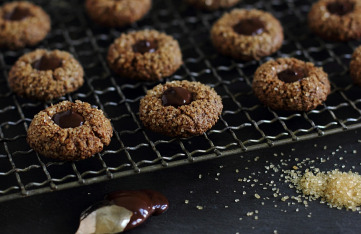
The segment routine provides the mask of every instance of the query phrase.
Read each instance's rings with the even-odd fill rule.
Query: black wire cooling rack
[[[243,1],[235,7],[263,9],[270,12],[283,23],[285,40],[280,51],[259,61],[242,62],[218,55],[211,45],[209,34],[211,26],[226,10],[208,12],[196,10],[179,0],[154,0],[151,12],[141,21],[123,29],[108,29],[93,24],[85,14],[83,1],[75,0],[40,0],[34,2],[42,6],[52,17],[52,32],[38,47],[66,50],[73,54],[84,66],[86,83],[81,89],[54,102],[77,99],[88,102],[102,109],[112,121],[114,132],[111,144],[102,152],[89,159],[76,162],[61,162],[42,157],[33,151],[26,143],[26,131],[34,115],[51,104],[21,98],[12,93],[7,82],[7,73],[19,56],[34,49],[30,48],[17,51],[2,50],[0,56],[0,162],[0,201],[103,181],[109,179],[218,157],[316,137],[349,129],[361,127],[361,93],[359,88],[352,85],[348,72],[348,66],[353,50],[360,44],[356,42],[339,43],[326,42],[309,32],[306,22],[307,14],[313,1],[297,0],[279,0],[265,1],[255,0]],[[167,33],[175,37],[180,43],[183,55],[184,64],[174,75],[165,80],[195,80],[212,86],[223,98],[224,110],[217,124],[209,131],[201,136],[184,139],[172,139],[152,132],[143,128],[138,117],[139,101],[146,91],[158,83],[138,82],[118,77],[110,72],[105,59],[108,47],[122,32],[145,28],[153,28]],[[310,112],[292,112],[274,111],[261,105],[254,96],[251,89],[252,76],[256,68],[265,61],[279,57],[295,57],[324,67],[332,83],[332,91],[325,104]]]

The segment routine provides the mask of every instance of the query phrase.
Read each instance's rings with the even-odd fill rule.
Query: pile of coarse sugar
[[[358,173],[350,172],[341,172],[337,170],[322,172],[316,170],[315,174],[307,170],[304,175],[297,180],[295,180],[297,187],[304,195],[308,196],[312,199],[320,198],[328,203],[331,207],[335,207],[340,209],[344,206],[347,210],[358,211],[360,210],[361,200],[361,177]]]

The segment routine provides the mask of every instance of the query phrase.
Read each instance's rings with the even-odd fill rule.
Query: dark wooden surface
[[[295,143],[213,160],[127,177],[98,184],[87,186],[0,203],[0,221],[1,233],[74,233],[78,227],[80,212],[90,205],[102,199],[106,193],[120,189],[154,189],[161,192],[167,196],[170,202],[170,208],[166,213],[160,216],[153,216],[141,226],[127,233],[274,233],[274,229],[281,233],[359,233],[361,228],[360,217],[359,213],[344,210],[332,209],[318,201],[308,202],[308,208],[301,204],[289,204],[291,198],[285,202],[281,201],[281,196],[274,197],[272,189],[267,185],[273,181],[283,196],[296,196],[297,192],[281,179],[281,174],[266,169],[270,164],[279,165],[284,162],[280,169],[289,169],[298,162],[309,158],[316,161],[310,164],[328,171],[334,169],[360,171],[361,154],[361,145],[358,141],[361,137],[358,131],[349,131],[331,136],[320,137],[315,140]],[[258,182],[239,182],[238,178],[249,178]],[[327,162],[321,163],[319,157],[330,158]],[[255,212],[258,209],[258,213],[248,217],[246,212]],[[254,198],[256,193],[260,195],[260,199]],[[259,156],[259,161],[253,160]],[[203,210],[196,207],[202,206]],[[190,201],[186,205],[185,200]],[[257,214],[258,220],[254,219]]]

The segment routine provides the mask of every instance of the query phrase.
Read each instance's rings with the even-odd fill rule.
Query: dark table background
[[[173,36],[180,42],[185,63],[177,73],[166,80],[182,79],[197,80],[212,86],[222,95],[225,108],[222,118],[207,135],[194,138],[180,141],[189,152],[209,149],[209,140],[213,141],[221,153],[236,148],[241,144],[265,147],[265,142],[289,139],[295,136],[303,136],[360,123],[360,89],[351,85],[351,80],[348,74],[348,66],[353,50],[360,42],[335,43],[327,42],[314,36],[308,29],[306,17],[313,0],[267,1],[243,0],[237,7],[256,8],[269,11],[282,21],[285,32],[285,41],[280,51],[260,61],[244,63],[220,56],[212,47],[209,37],[211,24],[227,10],[204,12],[195,10],[178,1],[154,0],[154,7],[145,19],[125,29],[105,29],[94,24],[87,18],[83,8],[83,1],[35,0],[37,4],[42,5],[52,17],[52,32],[38,47],[67,50],[74,54],[84,66],[87,84],[78,91],[63,98],[69,100],[80,99],[101,107],[111,119],[118,137],[113,137],[111,145],[100,155],[76,164],[82,171],[101,171],[102,167],[97,159],[111,160],[113,155],[122,160],[113,167],[118,167],[122,163],[130,164],[124,153],[125,147],[137,163],[144,159],[154,160],[154,154],[144,136],[148,136],[153,143],[160,139],[167,143],[157,145],[164,157],[179,153],[179,144],[137,126],[137,115],[139,99],[154,83],[139,83],[114,76],[108,69],[105,59],[108,46],[121,32],[134,29],[153,28],[164,31]],[[361,233],[360,213],[343,210],[332,209],[318,201],[308,202],[308,207],[293,200],[281,201],[282,196],[297,196],[296,190],[285,182],[283,170],[290,170],[301,161],[305,162],[299,170],[315,167],[325,170],[360,171],[361,137],[356,129],[336,134],[274,147],[268,147],[235,155],[125,177],[85,186],[7,201],[0,203],[0,233],[74,233],[78,227],[80,213],[90,205],[101,200],[109,192],[122,189],[152,189],[162,192],[169,200],[171,208],[162,216],[152,217],[141,226],[127,233],[272,233],[276,230],[280,233]],[[262,63],[272,58],[291,56],[322,66],[329,73],[333,91],[324,105],[309,113],[292,113],[274,112],[260,105],[252,93],[250,86],[254,70]],[[12,93],[7,84],[7,72],[19,56],[36,48],[28,48],[18,51],[2,51],[0,58],[0,89],[1,131],[4,136],[1,140],[0,155],[2,173],[1,184],[17,184],[13,169],[7,157],[12,156],[24,183],[44,181],[40,159],[53,174],[53,178],[63,178],[68,171],[74,174],[69,164],[56,163],[35,154],[26,144],[26,127],[36,113],[45,108],[45,104],[20,98]],[[247,217],[248,212],[257,212],[252,215]],[[229,148],[225,146],[231,143],[235,144]],[[273,164],[278,170],[270,169]],[[274,192],[281,194],[274,198]],[[260,195],[260,199],[255,198],[255,194]],[[238,181],[245,178],[251,181]],[[120,141],[126,145],[120,147]],[[130,165],[124,168],[132,170]],[[121,96],[116,88],[122,91]],[[141,143],[148,147],[140,147]],[[195,158],[202,154],[196,153]]]
[[[0,203],[0,221],[1,233],[75,233],[79,222],[79,213],[90,205],[102,199],[106,193],[120,189],[153,189],[161,192],[169,198],[170,205],[169,209],[165,214],[152,217],[141,226],[127,233],[272,233],[276,230],[280,233],[359,233],[361,226],[359,213],[355,212],[330,208],[325,204],[320,204],[319,200],[310,202],[307,208],[302,204],[288,205],[290,199],[285,202],[281,201],[281,196],[273,197],[273,191],[267,186],[259,185],[269,183],[273,180],[282,195],[287,196],[297,195],[296,190],[292,188],[280,177],[280,173],[274,173],[270,170],[265,175],[265,167],[271,164],[278,165],[285,162],[281,169],[290,169],[297,163],[296,158],[300,161],[309,158],[316,161],[310,165],[327,170],[339,169],[345,171],[355,166],[353,171],[360,172],[361,154],[361,145],[358,141],[361,137],[357,130],[353,130],[330,136],[321,137],[311,141],[298,142],[290,144],[198,163],[136,175],[88,186],[84,186]],[[250,177],[258,180],[254,187],[250,185],[254,183],[239,182],[238,178]],[[320,162],[319,157],[330,158],[331,164]],[[258,209],[258,213],[248,217],[246,212],[253,212]],[[255,192],[260,195],[260,200],[254,197]],[[255,157],[259,157],[258,161],[254,161]],[[190,200],[187,205],[184,200]],[[201,210],[196,206],[203,206]],[[245,190],[247,195],[242,195]],[[254,219],[257,214],[258,220]],[[234,201],[239,198],[239,202]]]

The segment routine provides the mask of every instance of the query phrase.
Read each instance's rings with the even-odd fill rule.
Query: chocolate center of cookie
[[[238,33],[239,34],[251,36],[259,35],[265,31],[265,26],[263,22],[260,19],[256,18],[251,18],[247,19],[242,19],[240,22],[233,26],[234,31]]]
[[[327,9],[331,14],[335,14],[341,16],[345,15],[353,11],[354,9],[354,2],[345,1],[343,2],[332,2],[327,5]]]
[[[5,13],[4,19],[12,21],[19,21],[24,19],[32,15],[29,10],[28,8],[16,7],[12,11],[6,14]]]
[[[54,70],[57,68],[61,67],[62,65],[63,60],[57,56],[51,54],[49,55],[46,54],[41,57],[41,58],[37,60],[32,63],[32,67],[35,69],[43,71],[46,70]]]
[[[158,43],[155,41],[143,40],[139,40],[141,41],[137,41],[133,46],[133,51],[136,53],[140,53],[142,54],[147,53],[151,53],[155,52],[158,48]]]
[[[279,79],[286,83],[292,83],[300,80],[306,77],[306,73],[305,73],[304,69],[300,68],[294,68],[290,69],[287,69],[279,73],[278,74],[278,79]]]
[[[170,105],[176,107],[190,104],[192,101],[192,93],[187,90],[181,87],[171,87],[169,88],[163,92],[162,99],[163,106],[168,106]]]
[[[84,117],[79,114],[75,112],[72,109],[70,110],[65,111],[55,114],[52,119],[56,124],[62,128],[75,128],[81,126],[84,122]]]

